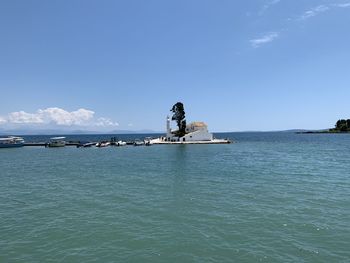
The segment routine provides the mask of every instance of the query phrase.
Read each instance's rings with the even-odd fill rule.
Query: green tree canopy
[[[183,103],[179,102],[176,102],[178,103],[174,104],[171,110],[169,110],[173,112],[172,120],[175,120],[177,124],[178,127],[177,136],[180,137],[184,136],[186,132],[185,130],[186,128],[186,124],[184,107]]]
[[[350,131],[350,119],[344,120],[346,119],[341,119],[337,121],[335,125],[335,130],[338,131],[344,132],[349,131]]]

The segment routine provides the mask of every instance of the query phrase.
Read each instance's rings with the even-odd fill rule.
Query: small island
[[[308,131],[296,132],[299,133],[303,134],[314,133],[350,133],[350,119],[341,119],[337,121],[335,125],[335,128],[325,129],[327,130],[312,131]]]
[[[335,125],[335,128],[329,130],[330,133],[346,133],[350,132],[350,119],[344,120],[346,119],[341,119],[337,121]]]
[[[167,116],[166,125],[166,135],[156,139],[151,140],[149,144],[222,144],[231,143],[231,141],[227,139],[218,139],[214,138],[213,134],[209,133],[207,126],[204,122],[192,122],[188,124],[186,123],[184,107],[183,103],[178,102],[173,105],[172,109],[170,110],[173,114],[171,120],[176,121],[178,128],[177,130],[172,130],[170,126],[170,118],[171,117]]]

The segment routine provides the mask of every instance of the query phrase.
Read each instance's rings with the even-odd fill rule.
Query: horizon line
[[[9,133],[8,132],[2,133],[0,131],[0,135],[2,135],[7,136],[11,134],[13,135],[30,136],[41,136],[62,135],[69,135],[67,136],[75,135],[73,136],[80,135],[129,135],[150,134],[162,134],[167,132],[163,131],[165,132],[156,131],[152,131],[146,132],[142,130],[138,131],[126,131],[124,134],[121,130],[121,133],[111,131],[107,132],[98,132],[88,131],[85,133],[81,131],[75,133],[69,132],[66,133],[62,131],[55,133],[56,132],[48,133],[35,133],[37,132],[29,133],[21,133],[23,134]],[[253,130],[231,131],[214,131],[211,133],[260,133],[281,132],[288,132],[309,131],[322,131],[329,130],[329,128],[325,129],[298,129],[276,130]],[[78,133],[81,132],[83,133]]]

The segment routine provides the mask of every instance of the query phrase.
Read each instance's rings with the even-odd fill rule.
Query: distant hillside
[[[49,129],[14,129],[8,130],[0,129],[0,135],[65,135],[72,134],[70,135],[85,134],[145,134],[162,133],[157,131],[149,130],[135,130],[137,131],[129,130],[123,130],[103,131],[81,130],[71,130]]]

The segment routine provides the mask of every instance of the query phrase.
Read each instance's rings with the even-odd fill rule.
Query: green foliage
[[[179,137],[181,137],[185,135],[186,124],[184,107],[183,103],[179,102],[176,102],[178,103],[174,104],[171,110],[169,110],[173,112],[172,120],[175,120],[177,124],[178,128],[177,134],[175,134]]]
[[[346,119],[341,119],[337,121],[335,125],[335,128],[330,131],[337,132],[349,132],[350,130],[350,119],[344,120]]]

